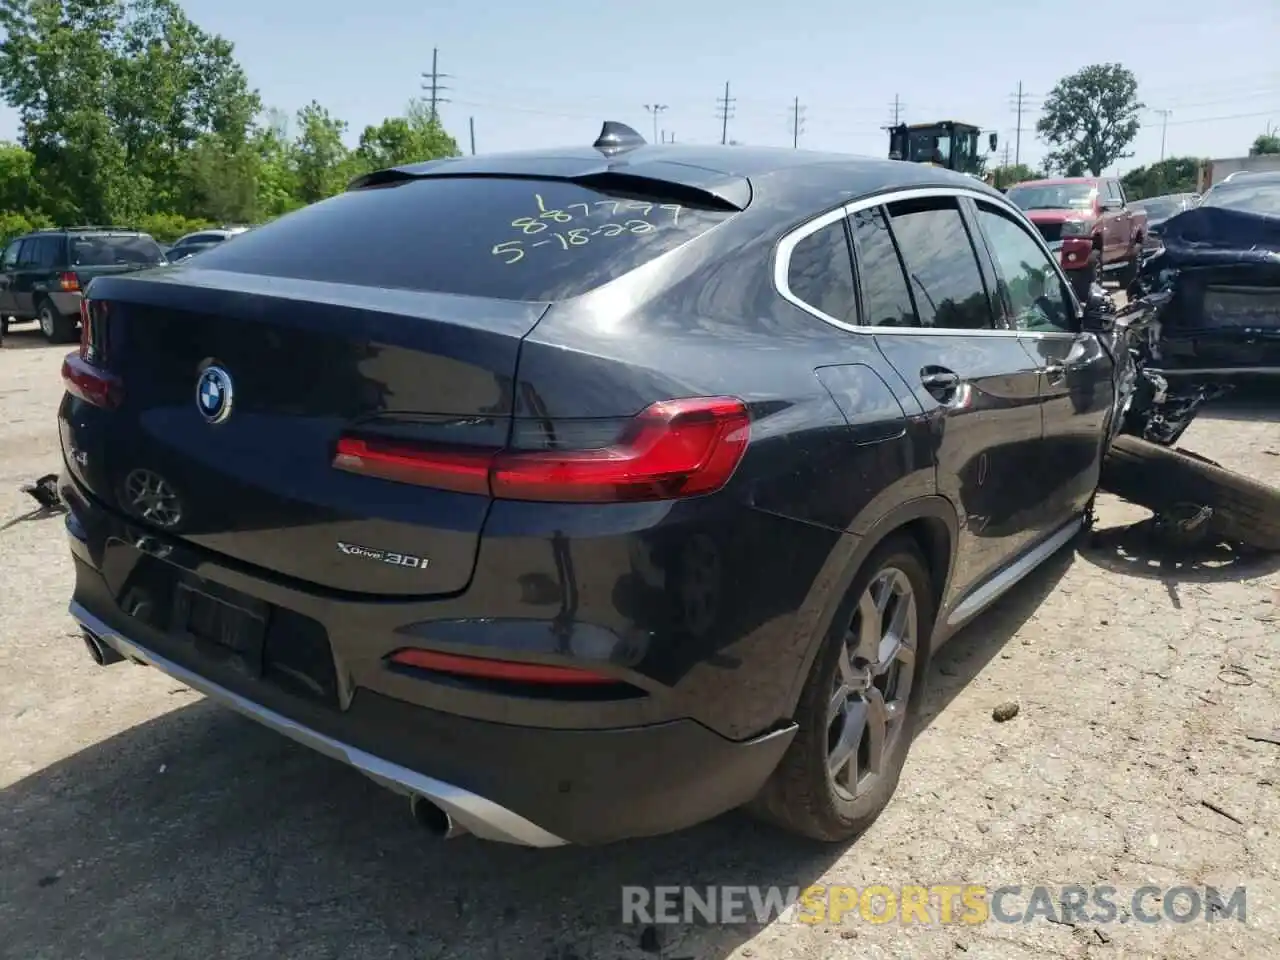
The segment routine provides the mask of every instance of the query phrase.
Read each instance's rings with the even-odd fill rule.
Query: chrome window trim
[[[986,202],[1008,214],[1031,236],[1053,266],[1077,311],[1077,317],[1081,316],[1081,308],[1069,281],[1041,235],[1033,229],[1027,230],[1025,214],[1001,195],[993,195],[967,187],[917,187],[889,191],[863,197],[826,212],[794,228],[782,237],[775,249],[773,275],[775,290],[783,299],[812,316],[838,329],[851,333],[876,335],[1020,337],[1030,339],[1075,339],[1081,334],[1070,332],[1034,332],[1005,329],[966,330],[957,328],[895,327],[854,325],[843,322],[814,307],[793,293],[789,286],[790,259],[796,245],[813,233],[835,222],[850,218],[858,212],[906,200],[941,197],[965,198]]]

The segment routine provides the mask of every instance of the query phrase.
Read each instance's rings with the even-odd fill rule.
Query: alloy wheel
[[[54,337],[54,320],[49,308],[45,307],[40,310],[39,317],[39,325],[42,333],[46,338],[51,339]]]
[[[910,579],[898,568],[888,567],[879,572],[861,595],[850,627],[843,641],[827,714],[828,724],[827,772],[835,792],[842,800],[853,801],[866,794],[887,769],[903,733],[918,651],[918,603]]]

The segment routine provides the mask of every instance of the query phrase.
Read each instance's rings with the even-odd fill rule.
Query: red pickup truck
[[[1009,200],[1022,209],[1052,247],[1059,248],[1062,266],[1069,272],[1078,295],[1086,294],[1091,283],[1106,278],[1118,280],[1125,287],[1132,279],[1140,261],[1147,228],[1147,217],[1143,211],[1130,205],[1119,180],[1111,177],[1082,177],[1028,181],[1010,187],[1006,193]]]

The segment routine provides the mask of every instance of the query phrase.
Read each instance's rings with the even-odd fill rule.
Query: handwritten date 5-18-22
[[[621,223],[610,223],[594,228],[577,228],[562,232],[550,232],[529,241],[517,239],[494,245],[491,252],[495,256],[501,256],[508,265],[519,262],[526,255],[526,248],[530,249],[549,245],[558,246],[564,250],[588,244],[595,237],[616,237],[624,233],[639,235],[654,232],[657,228],[646,220],[632,219]]]
[[[681,204],[656,204],[643,201],[608,200],[591,203],[579,202],[567,205],[564,209],[548,209],[541,194],[534,194],[539,215],[515,218],[510,225],[525,237],[493,245],[492,255],[502,257],[506,264],[515,264],[525,257],[527,250],[542,246],[559,246],[564,250],[589,244],[593,238],[650,233],[659,229],[650,216],[656,211],[663,211],[662,222],[677,226],[683,209]],[[593,225],[586,219],[599,214],[609,217],[627,216],[631,218],[620,222],[614,221]],[[566,226],[575,222],[585,224],[579,227]]]

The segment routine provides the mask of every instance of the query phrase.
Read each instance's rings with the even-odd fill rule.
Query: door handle
[[[1046,377],[1049,383],[1055,384],[1060,383],[1065,379],[1066,371],[1065,365],[1061,364],[1047,364],[1041,371]]]
[[[945,368],[932,366],[921,369],[920,380],[925,389],[940,402],[948,402],[955,394],[961,383],[961,379],[958,374]]]

